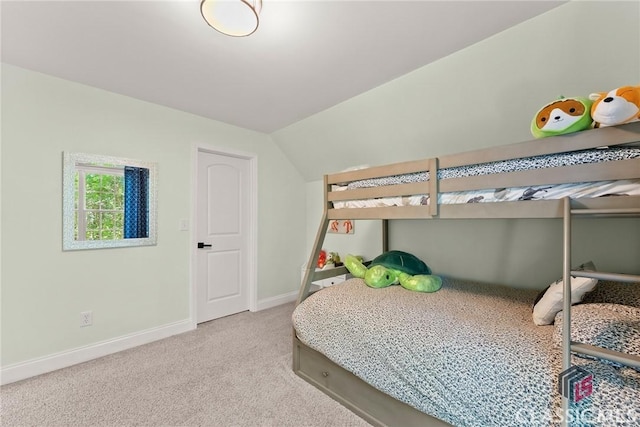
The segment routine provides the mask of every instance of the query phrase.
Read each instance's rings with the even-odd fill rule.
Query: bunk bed
[[[359,279],[350,279],[337,286],[310,293],[312,281],[348,273],[343,267],[325,270],[306,269],[293,316],[293,366],[294,372],[374,425],[410,426],[481,425],[569,425],[572,418],[570,401],[555,389],[559,374],[579,365],[602,380],[590,403],[600,408],[613,402],[632,407],[627,416],[640,423],[640,355],[633,348],[602,348],[599,342],[572,342],[571,286],[564,286],[562,309],[553,328],[536,326],[531,319],[531,306],[538,292],[482,285],[445,278],[442,289],[432,294],[409,292],[400,287],[370,289]],[[563,283],[571,283],[572,278],[585,277],[599,280],[598,286],[614,288],[621,282],[640,283],[640,276],[576,269],[571,266],[572,216],[640,217],[640,122],[421,160],[329,174],[324,177],[324,210],[307,266],[315,265],[330,221],[344,219],[381,219],[383,228],[382,251],[388,250],[388,221],[396,219],[557,218],[563,221]],[[594,291],[588,302],[605,310],[611,302],[593,297]],[[640,298],[628,306],[632,317],[640,311]],[[617,390],[623,386],[629,391],[617,401]],[[605,160],[592,159],[605,152]],[[502,197],[508,192],[518,197]],[[501,197],[484,197],[493,193]]]

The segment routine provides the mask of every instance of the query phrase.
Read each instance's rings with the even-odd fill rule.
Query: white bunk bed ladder
[[[640,368],[640,357],[595,346],[571,341],[571,277],[585,277],[619,282],[640,283],[640,276],[635,275],[587,271],[577,271],[571,270],[571,220],[573,215],[636,216],[640,215],[640,207],[634,208],[571,208],[571,198],[567,197],[563,199],[563,313],[562,336],[562,373],[571,368],[571,352],[588,355],[622,364],[636,368]],[[569,412],[570,402],[568,398],[563,396],[563,411],[565,415],[562,422],[562,426],[569,426],[571,418]]]

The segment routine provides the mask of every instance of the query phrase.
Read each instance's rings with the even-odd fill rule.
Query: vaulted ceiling
[[[1,2],[2,34],[2,61],[11,64],[261,132],[271,133],[414,70],[560,5],[565,1],[292,1],[264,0],[260,26],[251,37],[235,38],[222,35],[209,27],[199,13],[199,0],[171,1],[8,1]]]

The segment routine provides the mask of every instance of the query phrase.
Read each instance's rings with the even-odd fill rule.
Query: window
[[[120,166],[78,164],[76,168],[77,172],[75,179],[75,190],[76,198],[74,239],[79,240],[118,240],[124,238],[124,168]]]
[[[157,163],[127,158],[72,152],[63,152],[63,235],[62,244],[63,250],[77,250],[145,246],[157,244]]]

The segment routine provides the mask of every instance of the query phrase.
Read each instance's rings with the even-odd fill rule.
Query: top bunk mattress
[[[554,326],[534,326],[532,319],[532,303],[538,292],[445,279],[441,291],[427,294],[408,291],[399,286],[377,289],[367,287],[361,279],[351,279],[342,284],[314,293],[296,308],[293,315],[293,323],[298,338],[306,345],[322,353],[334,362],[383,392],[424,412],[457,426],[546,426],[559,424],[561,399],[556,389],[556,379],[561,370],[561,350],[554,340]],[[596,361],[574,357],[574,363],[583,367],[593,374],[597,389],[588,402],[581,402],[582,406],[573,408],[576,415],[600,410],[631,411],[617,414],[624,420],[640,420],[640,373],[628,368],[619,369]]]
[[[438,204],[484,203],[491,202],[518,201],[548,199],[556,200],[564,197],[581,198],[589,198],[616,195],[640,195],[640,179],[593,181],[572,183],[492,188],[464,191],[438,193]],[[624,146],[622,147],[607,147],[505,160],[440,169],[436,172],[438,180],[456,179],[562,167],[634,159],[640,158],[640,147]],[[358,180],[342,185],[332,185],[332,191],[339,191],[427,182],[430,178],[430,171],[422,171],[413,173]],[[385,197],[369,199],[334,201],[333,205],[335,209],[398,206],[409,206],[426,205],[430,203],[429,194],[418,194],[401,197]]]

